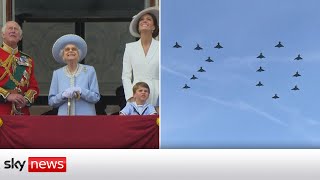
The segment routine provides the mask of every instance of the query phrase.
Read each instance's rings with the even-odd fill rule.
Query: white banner
[[[320,150],[304,149],[274,149],[270,150],[260,149],[205,149],[189,150],[185,149],[135,150],[109,150],[105,149],[95,150],[84,149],[70,150],[59,149],[51,150],[44,150],[40,149],[32,150],[13,150],[0,150],[0,178],[13,180],[17,179],[32,180],[37,179],[41,180],[70,179],[105,179],[116,180],[120,179],[141,180],[145,179],[148,180],[179,180],[177,179],[189,180],[284,180],[288,179],[293,180],[320,180]],[[52,172],[30,172],[30,164],[33,163],[33,170],[48,170]],[[56,166],[48,166],[48,161],[52,162],[60,158],[61,162],[57,162]],[[39,161],[37,163],[28,161],[33,160]],[[65,159],[65,164],[62,163],[64,157]],[[61,169],[65,167],[65,172]],[[61,172],[53,172],[57,170]]]

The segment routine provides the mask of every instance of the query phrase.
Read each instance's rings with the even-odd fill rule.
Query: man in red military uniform
[[[18,50],[18,43],[22,38],[22,29],[16,22],[12,21],[8,21],[2,29],[2,33],[3,43],[0,49],[0,115],[30,115],[29,108],[39,94],[38,84],[35,78],[34,73],[34,63],[31,57],[24,53]]]

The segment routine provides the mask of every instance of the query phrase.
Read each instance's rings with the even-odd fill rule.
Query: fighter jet
[[[181,48],[183,46],[180,46],[176,41],[176,44],[172,47],[177,48]]]
[[[261,72],[266,71],[260,66],[258,70],[257,71],[257,72]]]
[[[193,80],[198,79],[194,74],[190,79]]]
[[[186,89],[190,88],[186,83],[185,86],[182,88]]]
[[[214,62],[209,56],[207,60],[204,61],[210,62]]]
[[[280,40],[279,42],[275,47],[279,48],[284,47],[281,43]]]
[[[259,86],[264,86],[261,82],[260,80],[257,85],[256,83],[256,86],[261,87]]]
[[[199,46],[199,45],[198,43],[196,48],[193,49],[196,50],[202,50],[203,48]]]
[[[277,94],[275,94],[272,98],[276,99],[279,98]]]
[[[219,48],[224,48],[220,45],[219,41],[216,46],[213,48],[221,49]]]
[[[299,89],[296,84],[295,87],[290,90],[299,90]]]
[[[260,53],[260,55],[256,57],[260,59],[264,58],[266,57],[262,55],[264,54]]]
[[[303,59],[299,53],[298,56],[293,60],[302,60]]]
[[[199,68],[198,72],[206,72],[201,66],[200,69]]]
[[[301,76],[298,72],[298,71],[292,76],[297,77]]]

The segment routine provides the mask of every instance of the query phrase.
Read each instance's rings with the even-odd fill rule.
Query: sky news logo
[[[27,169],[28,167],[28,172],[66,172],[67,165],[66,158],[67,157],[29,157],[28,160]],[[14,158],[12,158],[9,160],[4,161],[4,169],[10,169],[15,170],[22,171],[26,165],[26,161],[25,160],[23,161],[17,160]]]

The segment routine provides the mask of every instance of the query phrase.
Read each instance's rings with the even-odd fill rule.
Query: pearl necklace
[[[74,73],[70,72],[70,71],[67,65],[66,69],[67,71],[67,72],[70,76],[74,76],[78,71],[79,67],[78,63],[75,71],[72,72]]]

